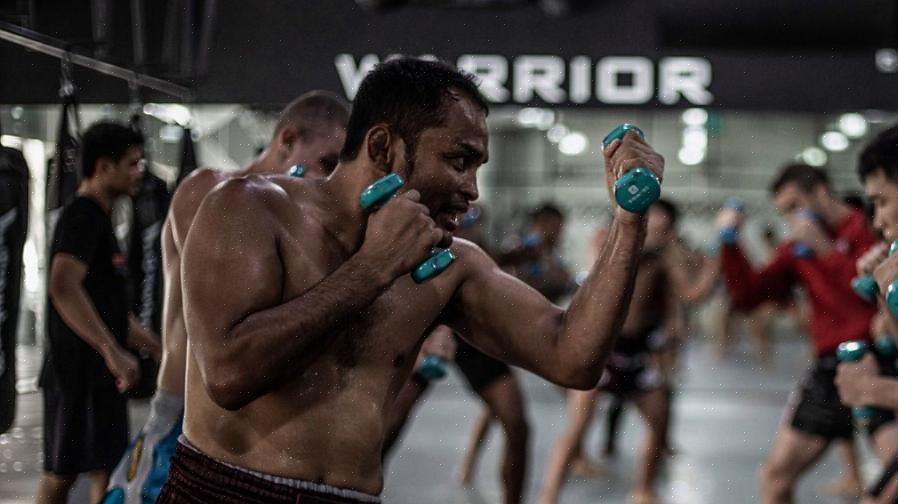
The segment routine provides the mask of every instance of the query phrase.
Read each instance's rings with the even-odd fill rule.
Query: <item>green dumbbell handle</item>
[[[368,210],[385,205],[405,183],[398,174],[390,174],[377,181],[364,190],[360,196],[360,203],[363,209]],[[455,254],[450,250],[435,250],[432,255],[412,272],[412,278],[417,283],[423,283],[437,276],[450,266],[456,258]]]
[[[626,210],[635,213],[642,213],[661,196],[661,183],[656,175],[645,167],[637,167],[630,170],[618,179],[614,185],[614,197],[618,204]],[[631,130],[644,139],[645,135],[642,130],[633,124],[625,123],[612,130],[603,140],[603,149],[615,140],[622,139]]]
[[[868,351],[868,345],[860,341],[850,341],[842,343],[838,346],[836,354],[837,358],[840,362],[857,362],[861,360]],[[868,421],[874,416],[876,412],[874,408],[864,407],[856,407],[852,409],[852,414],[856,421],[863,422]]]

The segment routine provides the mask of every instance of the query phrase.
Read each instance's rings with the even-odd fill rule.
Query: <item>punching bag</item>
[[[15,415],[16,392],[15,387],[15,351],[21,287],[22,257],[27,230],[28,214],[28,167],[21,152],[13,148],[0,147],[0,262],[2,274],[0,278],[0,434],[11,428]]]
[[[161,232],[171,199],[166,183],[148,170],[144,174],[137,194],[132,201],[132,215],[128,243],[128,264],[132,311],[143,326],[152,330],[157,334],[161,334],[162,319],[163,291]],[[141,377],[137,386],[128,392],[128,396],[134,398],[143,398],[152,396],[155,390],[158,365],[147,356],[139,354],[141,369]],[[140,116],[135,114],[131,120],[131,127],[140,132]]]
[[[138,193],[133,199],[128,260],[132,286],[132,309],[143,326],[161,335],[162,304],[163,296],[161,242],[161,230],[168,211],[171,195],[165,182],[148,170],[144,173]],[[131,121],[131,126],[139,131],[140,126],[139,116],[134,116]]]
[[[81,158],[79,134],[80,124],[76,99],[74,95],[64,96],[56,146],[56,156],[48,168],[46,202],[48,214],[48,221],[47,236],[52,237],[61,209],[75,197],[80,179],[80,166]]]

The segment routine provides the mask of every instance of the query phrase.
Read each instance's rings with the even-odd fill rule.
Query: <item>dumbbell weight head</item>
[[[430,355],[425,358],[416,372],[420,377],[429,382],[437,381],[443,378],[447,375],[447,367],[445,361],[438,356]]]
[[[661,183],[657,176],[651,171],[644,167],[636,167],[626,172],[615,182],[613,190],[616,202],[627,211],[635,213],[641,213],[647,210],[661,195]],[[625,123],[612,130],[603,140],[603,149],[615,140],[622,139],[631,130],[644,139],[645,135],[640,128],[632,124]]]
[[[868,351],[868,345],[860,341],[848,341],[840,344],[837,349],[836,356],[839,361],[848,363],[860,361]],[[876,409],[865,407],[856,407],[852,409],[852,415],[856,422],[863,424],[868,422],[876,415]]]

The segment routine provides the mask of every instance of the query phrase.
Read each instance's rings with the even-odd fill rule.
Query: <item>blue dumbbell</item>
[[[618,204],[627,211],[635,213],[641,213],[647,210],[653,203],[659,199],[661,192],[661,183],[657,176],[649,169],[642,167],[635,167],[624,174],[614,183],[614,197]],[[603,149],[615,140],[623,138],[627,132],[632,131],[644,138],[644,133],[636,126],[628,123],[624,123],[613,130],[603,139]]]
[[[440,380],[447,375],[447,366],[445,361],[440,356],[430,355],[424,358],[422,363],[416,371],[416,374],[426,381],[431,382]]]
[[[377,181],[365,189],[360,196],[360,203],[363,209],[370,210],[383,205],[393,197],[404,184],[403,178],[396,174],[390,174]],[[452,264],[456,258],[455,254],[449,249],[435,250],[432,255],[412,272],[412,277],[415,282],[420,284],[438,275]]]
[[[304,177],[305,172],[306,170],[303,164],[298,164],[293,166],[287,170],[287,175],[294,177],[300,178]]]
[[[868,345],[860,341],[848,341],[840,344],[837,349],[837,359],[841,362],[857,362],[861,360],[868,351]],[[865,425],[870,422],[875,415],[876,411],[874,408],[864,407],[856,407],[852,409],[852,414],[855,420],[858,424]]]

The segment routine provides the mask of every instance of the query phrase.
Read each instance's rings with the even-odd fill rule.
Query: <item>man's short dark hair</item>
[[[104,157],[116,162],[120,161],[130,148],[135,146],[142,147],[144,143],[143,137],[140,133],[125,125],[109,121],[96,122],[86,130],[81,139],[82,166],[81,166],[83,178],[88,179],[94,176],[97,162]]]
[[[446,62],[406,57],[401,57],[378,64],[363,80],[355,97],[346,133],[346,140],[340,155],[340,162],[352,161],[359,155],[366,134],[375,124],[386,123],[405,143],[407,160],[412,163],[420,134],[425,130],[445,125],[445,113],[450,90],[459,90],[483,109],[484,113],[488,113],[488,104],[479,91],[474,76],[458,70]]]
[[[882,169],[887,178],[894,182],[898,183],[898,124],[878,134],[864,149],[860,155],[857,168],[858,174],[863,183],[869,175],[878,169]]]
[[[327,91],[316,90],[303,94],[291,102],[282,110],[273,135],[275,137],[286,127],[291,126],[296,129],[303,140],[313,139],[316,134],[329,133],[334,128],[345,128],[349,118],[350,110],[348,103],[337,95]]]
[[[653,205],[667,216],[670,223],[671,228],[675,227],[676,224],[679,217],[679,211],[675,203],[669,200],[660,197]]]
[[[781,191],[788,184],[793,184],[799,188],[802,192],[809,193],[813,191],[818,185],[822,185],[828,189],[831,187],[829,179],[826,173],[821,169],[804,164],[790,164],[783,167],[777,177],[771,185],[769,189],[771,194],[775,195]]]

